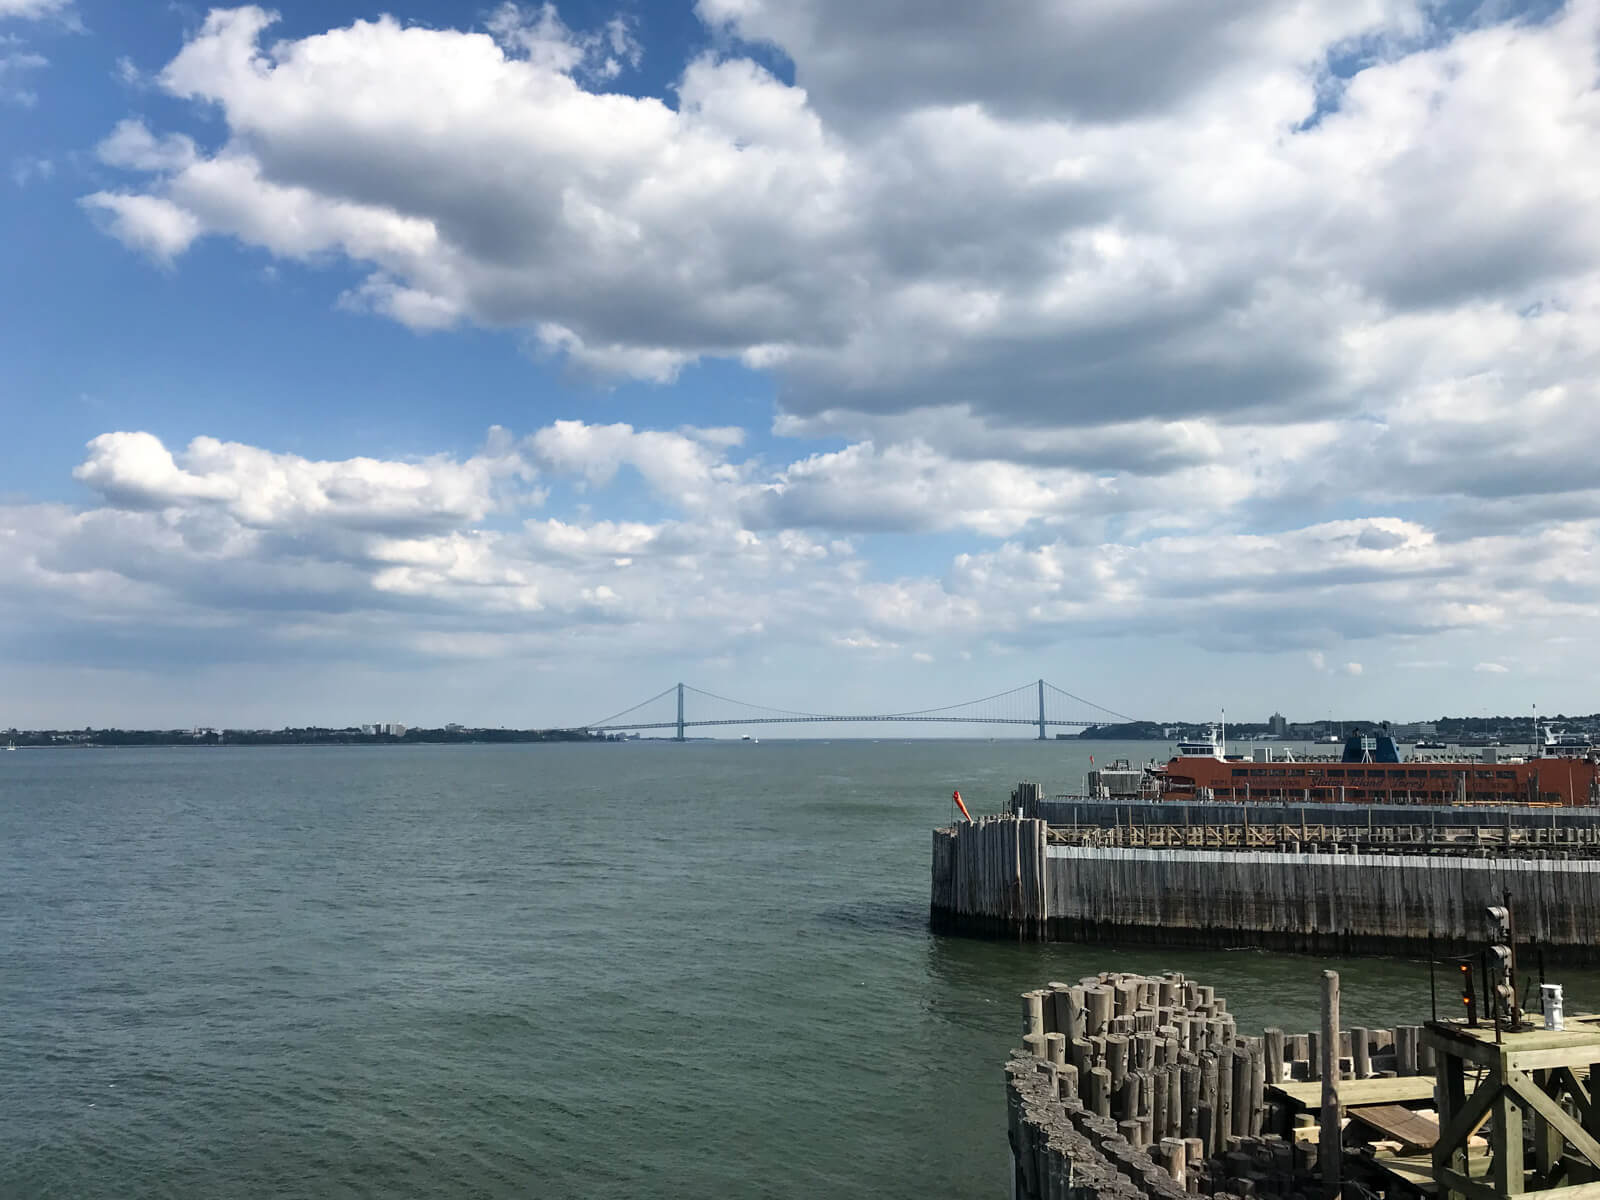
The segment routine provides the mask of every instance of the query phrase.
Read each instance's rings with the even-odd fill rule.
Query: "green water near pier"
[[[1001,1063],[1018,1034],[1018,990],[1104,968],[1184,970],[1218,986],[1244,1027],[1314,1025],[1320,960],[1277,955],[1017,945],[935,937],[926,929],[930,827],[948,819],[952,786],[977,808],[998,810],[1018,778],[1076,787],[1090,755],[1144,757],[1164,746],[1049,742],[779,742],[746,743],[18,752],[0,764],[0,1197],[145,1197],[1005,1196],[1007,1183]],[[1346,1023],[1380,1025],[1427,1016],[1427,973],[1420,962],[1341,962]],[[1571,1006],[1600,1002],[1600,976],[1564,971]]]

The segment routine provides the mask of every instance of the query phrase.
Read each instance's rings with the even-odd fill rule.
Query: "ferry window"
[[[1245,777],[1249,774],[1248,769],[1244,768],[1232,768],[1232,776],[1236,778]]]
[[[1496,777],[1500,779],[1515,779],[1515,772],[1511,770],[1496,771]]]

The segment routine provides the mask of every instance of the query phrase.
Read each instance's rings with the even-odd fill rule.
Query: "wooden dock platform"
[[[1301,1035],[1270,1028],[1257,1037],[1241,1036],[1222,996],[1174,971],[1155,977],[1107,972],[1022,993],[1022,1042],[1005,1067],[1015,1196],[1028,1200],[1169,1200],[1200,1193],[1221,1200],[1342,1196],[1394,1200],[1593,1200],[1600,1192],[1600,1109],[1588,1082],[1600,1059],[1600,1018],[1571,1016],[1564,1031],[1439,1021],[1387,1030],[1341,1028],[1336,973],[1324,971],[1324,1010],[1321,1030]],[[1323,1079],[1306,1079],[1321,1063]],[[1424,1058],[1433,1069],[1415,1074]]]
[[[1437,828],[1421,823],[1239,821],[1232,824],[1136,824],[1061,829],[1039,819],[1000,814],[933,832],[930,920],[941,931],[1042,940],[1228,948],[1242,946],[1310,953],[1440,955],[1473,951],[1480,943],[1481,913],[1510,893],[1524,940],[1538,944],[1549,962],[1600,963],[1600,828],[1476,825]]]

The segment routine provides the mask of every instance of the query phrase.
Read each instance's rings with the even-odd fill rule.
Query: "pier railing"
[[[1096,825],[1048,828],[1048,844],[1117,848],[1160,849],[1233,849],[1271,852],[1462,855],[1486,854],[1556,858],[1600,858],[1600,828],[1556,828],[1507,825],[1435,826],[1409,823],[1397,824],[1244,821],[1223,823]]]

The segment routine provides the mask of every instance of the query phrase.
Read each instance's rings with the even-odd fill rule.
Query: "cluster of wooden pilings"
[[[1225,1002],[1213,989],[1171,973],[1158,978],[1106,974],[1023,994],[1024,1048],[1056,1069],[1063,1094],[1075,1095],[1089,1112],[1114,1120],[1123,1137],[1139,1150],[1169,1139],[1196,1138],[1207,1154],[1223,1149],[1226,1137],[1261,1133],[1268,1066],[1264,1038],[1240,1038]]]
[[[1047,826],[1045,821],[986,815],[974,823],[935,832],[933,854],[933,912],[960,913],[965,927],[974,932],[990,932],[1034,938],[1044,937]]]
[[[1184,1192],[1226,1197],[1280,1196],[1301,1200],[1322,1192],[1318,1119],[1290,1097],[1296,1082],[1360,1079],[1433,1073],[1434,1062],[1417,1026],[1292,1034],[1270,1027],[1259,1037],[1241,1036],[1222,996],[1174,971],[1157,977],[1109,972],[1022,993],[1023,1046],[1006,1065],[1010,1138],[1017,1170],[1018,1195],[1030,1200],[1169,1199]]]

